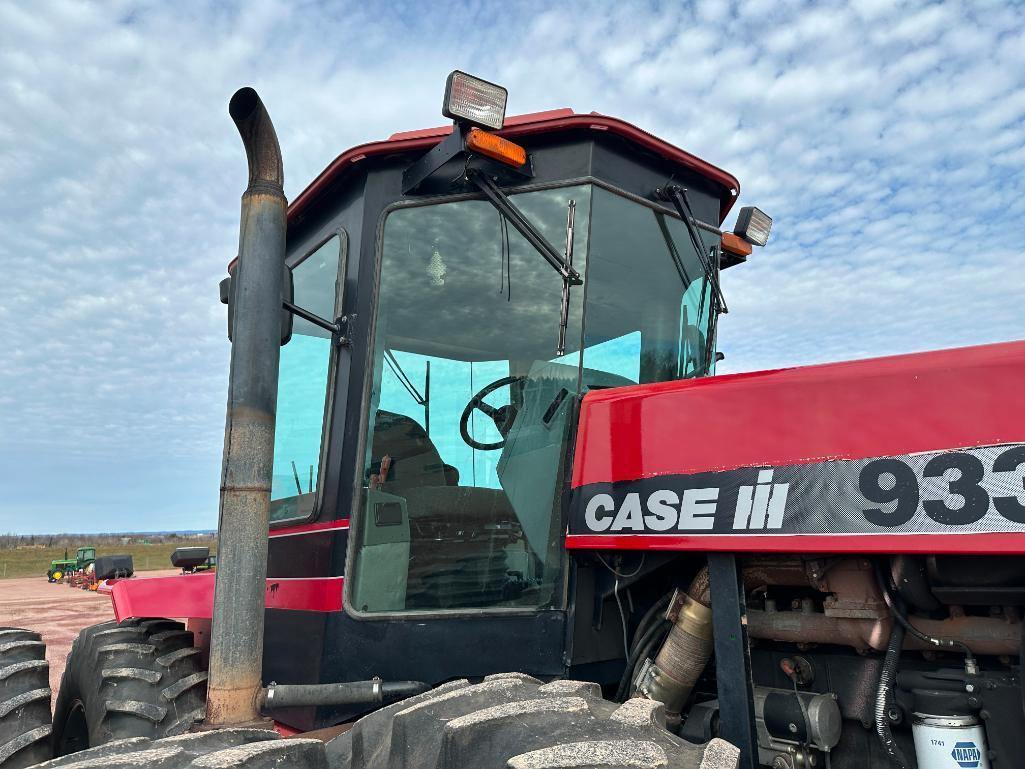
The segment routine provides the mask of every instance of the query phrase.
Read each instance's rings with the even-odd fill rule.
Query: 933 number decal
[[[936,523],[952,526],[963,526],[978,522],[989,510],[991,501],[998,514],[1013,522],[1025,523],[1025,506],[1016,495],[992,496],[982,484],[996,473],[1012,473],[1025,470],[1025,446],[1015,446],[996,456],[988,479],[983,461],[973,454],[965,452],[950,452],[932,457],[921,470],[921,480],[946,478],[945,495],[940,499],[923,498],[922,482],[908,463],[896,458],[883,458],[871,461],[862,468],[858,480],[861,493],[868,502],[882,505],[897,504],[887,513],[880,507],[869,507],[863,510],[866,519],[876,526],[893,527],[906,524],[920,507]],[[1025,492],[1025,479],[1019,478],[1017,486]]]

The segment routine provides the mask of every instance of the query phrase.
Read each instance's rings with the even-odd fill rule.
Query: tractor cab
[[[445,112],[456,116],[453,128],[407,133],[345,153],[290,206],[288,240],[293,303],[309,313],[297,316],[280,358],[271,517],[276,527],[345,516],[351,521],[345,604],[353,615],[493,609],[557,609],[565,606],[561,505],[575,402],[587,390],[701,377],[714,372],[719,269],[742,261],[751,248],[735,236],[724,245],[719,225],[739,188],[733,177],[616,119],[561,111],[508,119],[456,104],[451,91],[497,88],[462,73],[452,73]]]

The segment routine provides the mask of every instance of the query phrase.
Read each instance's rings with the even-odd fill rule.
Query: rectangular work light
[[[741,207],[734,230],[734,233],[752,244],[759,246],[764,246],[768,239],[772,224],[772,219],[757,207]]]
[[[507,89],[457,70],[448,75],[442,112],[446,117],[497,130],[503,128],[507,97]]]

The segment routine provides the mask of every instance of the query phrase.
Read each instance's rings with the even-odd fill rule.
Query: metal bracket
[[[466,141],[471,125],[455,120],[452,132],[434,147],[405,170],[402,177],[402,190],[405,195],[412,193],[447,163],[455,158],[464,155],[469,159],[475,157],[467,148]],[[527,161],[522,168],[517,169],[504,164],[494,163],[486,158],[480,158],[481,162],[485,162],[489,167],[493,167],[497,173],[512,175],[517,178],[528,179],[533,177],[532,161],[528,155]]]
[[[339,346],[346,346],[350,345],[350,340],[343,335],[343,331],[348,322],[349,318],[343,314],[336,321],[332,322],[301,307],[288,300],[283,300],[282,307],[296,316],[331,333],[334,343]]]
[[[744,586],[735,554],[730,553],[709,553],[708,558],[716,672],[720,718],[720,736],[740,749],[739,769],[758,769],[758,744],[753,704],[753,687],[747,630]]]

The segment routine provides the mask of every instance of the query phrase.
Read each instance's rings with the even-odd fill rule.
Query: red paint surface
[[[630,387],[589,393],[583,400],[574,459],[572,486],[757,466],[778,466],[838,459],[857,459],[1025,441],[1025,342],[1008,343],[813,366],[712,377],[706,379]],[[701,543],[712,541],[712,536],[701,536]]]
[[[290,536],[335,530],[344,530],[349,528],[349,519],[340,519],[329,521],[303,524],[287,527],[272,529],[269,534],[270,538],[286,536]]]
[[[160,578],[123,580],[112,582],[109,589],[118,621],[133,617],[212,618],[215,574],[205,573]],[[266,608],[328,612],[337,612],[342,610],[342,591],[344,578],[340,577],[319,578],[267,579]]]
[[[568,110],[554,110],[530,115],[508,117],[505,128],[496,133],[508,139],[542,133],[552,133],[571,130],[593,130],[614,134],[633,142],[671,162],[684,166],[712,180],[725,188],[720,201],[720,224],[739,195],[740,187],[738,180],[729,173],[622,120],[597,114],[574,114]],[[394,134],[390,139],[357,146],[340,155],[293,200],[288,209],[288,223],[296,221],[322,192],[352,171],[357,164],[371,156],[429,150],[452,131],[450,126]]]
[[[1025,533],[980,533],[976,534],[861,534],[826,535],[572,535],[566,536],[566,548],[571,549],[702,551],[717,552],[790,553],[876,553],[1008,555],[1025,553]]]

